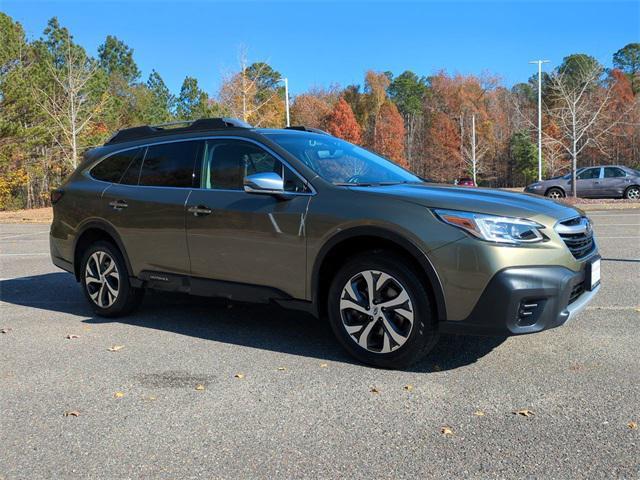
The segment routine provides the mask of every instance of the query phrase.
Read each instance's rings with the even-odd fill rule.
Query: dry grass
[[[0,211],[0,223],[25,223],[46,224],[50,224],[53,216],[52,212],[52,208],[48,207],[43,208],[8,211]]]

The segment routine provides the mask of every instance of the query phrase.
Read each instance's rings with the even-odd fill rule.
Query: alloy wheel
[[[403,346],[409,337],[413,327],[414,319],[414,308],[406,289],[397,279],[386,273],[375,270],[366,270],[356,274],[348,280],[343,288],[340,299],[340,312],[343,325],[352,340],[368,351],[374,353],[390,353]]]
[[[552,190],[548,193],[548,197],[552,199],[558,199],[562,198],[562,194],[557,190]]]
[[[85,285],[88,293],[93,302],[101,308],[108,308],[112,306],[118,298],[120,283],[119,273],[114,259],[107,253],[103,251],[96,251],[88,258],[85,270]]]
[[[640,199],[640,190],[639,188],[631,187],[627,192],[627,198],[629,199],[636,200]]]

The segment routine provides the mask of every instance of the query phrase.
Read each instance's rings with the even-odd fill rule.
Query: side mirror
[[[244,191],[248,193],[265,194],[284,194],[284,181],[276,172],[263,172],[246,176],[244,179]]]

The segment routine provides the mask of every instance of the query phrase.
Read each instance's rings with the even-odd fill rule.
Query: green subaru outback
[[[231,118],[202,119],[180,127],[138,127],[119,131],[105,145],[88,151],[81,165],[52,197],[54,219],[49,237],[53,264],[74,274],[96,314],[109,317],[129,314],[140,302],[147,288],[255,302],[275,302],[328,318],[338,340],[347,351],[363,362],[385,368],[401,368],[416,361],[433,347],[440,333],[513,335],[537,332],[564,324],[589,303],[600,288],[600,259],[589,219],[579,210],[540,197],[487,189],[473,189],[431,184],[376,154],[315,129],[296,127],[284,129],[258,129]]]

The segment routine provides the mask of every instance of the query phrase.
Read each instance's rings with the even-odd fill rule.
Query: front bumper
[[[524,190],[525,193],[535,194],[540,195],[544,195],[545,190],[542,187],[538,188],[533,188],[529,186],[527,186]]]
[[[488,284],[475,307],[466,319],[458,321],[446,321],[440,323],[440,331],[444,333],[493,335],[512,335],[532,333],[560,326],[576,316],[595,296],[599,290],[599,285],[590,291],[585,284],[586,269],[576,272],[561,266],[517,267],[504,269],[495,275]]]

